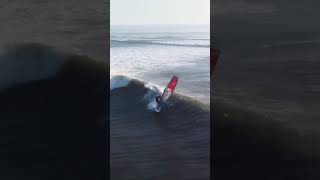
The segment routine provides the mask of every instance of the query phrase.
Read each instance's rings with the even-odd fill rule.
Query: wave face
[[[39,44],[23,44],[11,49],[2,55],[0,61],[5,66],[0,66],[1,83],[7,87],[0,92],[0,140],[1,144],[0,153],[0,173],[0,179],[45,179],[106,179],[106,166],[105,162],[107,149],[106,144],[109,139],[105,135],[107,103],[109,99],[106,92],[108,88],[107,67],[104,63],[82,56],[60,53],[47,46]]]
[[[111,179],[152,179],[156,178],[163,179],[209,179],[210,171],[210,123],[209,106],[187,97],[176,93],[170,98],[167,104],[158,114],[153,111],[155,103],[155,96],[160,93],[157,87],[135,80],[131,80],[127,86],[112,90],[110,98],[110,137]]]
[[[8,47],[2,55],[0,55],[0,77],[2,77],[0,80],[0,91],[11,86],[21,83],[26,83],[32,81],[44,79],[49,78],[55,76],[58,71],[61,67],[64,62],[63,60],[65,55],[60,53],[55,52],[55,50],[50,47],[44,46],[40,44],[21,44]]]

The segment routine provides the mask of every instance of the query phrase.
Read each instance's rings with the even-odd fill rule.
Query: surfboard
[[[169,98],[173,93],[175,89],[179,79],[178,76],[173,76],[169,83],[168,83],[161,96],[157,107],[155,110],[156,112],[160,112],[161,109],[163,105]]]

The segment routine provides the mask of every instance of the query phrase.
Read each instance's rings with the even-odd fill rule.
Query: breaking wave
[[[209,106],[201,103],[191,98],[178,93],[174,93],[159,113],[153,111],[156,105],[155,98],[161,92],[158,87],[152,84],[137,80],[128,78],[130,83],[113,90],[110,95],[110,127],[111,131],[110,138],[111,143],[110,150],[111,179],[127,179],[131,177],[135,177],[135,179],[152,179],[152,177],[161,177],[164,179],[208,179],[210,174],[210,164],[209,160],[210,154],[210,113]],[[126,172],[125,174],[120,172]]]
[[[0,58],[1,89],[0,96],[1,141],[4,145],[0,150],[0,156],[2,169],[1,180],[10,177],[14,179],[24,179],[28,177],[35,179],[48,179],[53,173],[57,179],[89,179],[93,177],[97,179],[106,179],[105,159],[107,158],[107,148],[106,144],[109,139],[106,135],[106,125],[108,121],[106,114],[110,100],[106,98],[109,84],[106,76],[108,68],[104,63],[78,54],[67,54],[56,52],[53,48],[39,44],[19,44],[4,50]],[[54,164],[62,169],[63,173],[57,173],[57,168],[49,168]],[[83,163],[92,165],[83,168]]]
[[[4,53],[0,55],[0,77],[2,77],[0,80],[0,90],[7,88],[20,83],[24,83],[32,81],[44,79],[55,76],[58,71],[61,67],[63,63],[65,56],[63,53],[57,53],[53,48],[49,47],[39,44],[19,44],[5,47]]]
[[[111,91],[118,88],[125,87],[130,83],[131,79],[128,78],[124,76],[111,76],[110,81],[110,91]]]

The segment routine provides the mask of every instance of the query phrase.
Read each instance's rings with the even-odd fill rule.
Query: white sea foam
[[[152,27],[148,30],[143,27],[138,27],[133,30],[129,27],[119,27],[113,30],[111,34],[110,65],[110,73],[124,75],[128,77],[141,80],[145,82],[152,83],[162,87],[165,86],[173,75],[178,75],[180,79],[176,92],[182,93],[194,97],[202,102],[209,103],[210,89],[210,50],[208,45],[210,44],[210,34],[207,28],[194,26],[182,31],[169,31],[170,27],[164,27],[161,29]],[[153,29],[157,29],[156,34],[148,31]],[[193,47],[195,45],[204,47]]]
[[[130,78],[124,76],[118,75],[114,76],[111,76],[110,81],[110,91],[111,91],[115,89],[128,86],[131,80]]]
[[[147,109],[152,110],[152,111],[156,109],[157,107],[156,96],[160,95],[161,94],[160,90],[156,86],[149,83],[147,83],[143,86],[148,89],[147,93],[144,95],[144,99],[147,103]]]

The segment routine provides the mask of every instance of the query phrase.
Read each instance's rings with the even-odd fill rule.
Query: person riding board
[[[163,104],[171,95],[174,91],[178,82],[178,76],[173,76],[172,78],[165,89],[161,96],[160,95],[155,97],[156,103],[157,101],[158,106],[156,110],[158,112],[160,111],[161,107]]]
[[[162,96],[158,95],[160,96],[156,96],[156,102],[159,104],[161,100],[161,97],[165,99],[166,99],[172,94],[172,90],[170,88],[166,88],[165,91],[164,91]]]
[[[161,96],[156,96],[156,101],[159,105],[161,98]]]

